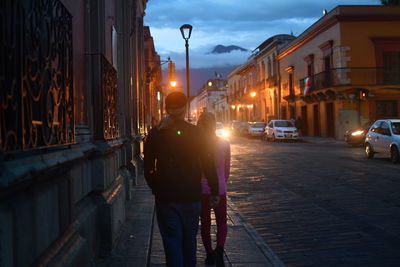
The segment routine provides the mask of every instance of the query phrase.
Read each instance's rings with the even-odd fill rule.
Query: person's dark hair
[[[203,112],[200,116],[197,123],[197,126],[201,128],[207,136],[207,140],[206,144],[207,146],[207,150],[213,155],[214,155],[217,138],[216,133],[216,119],[213,113],[207,112]]]
[[[173,92],[169,94],[168,94],[165,100],[165,105],[167,110],[172,109],[178,109],[184,107],[185,107],[186,103],[187,103],[187,99],[186,95],[181,92]]]
[[[198,120],[197,125],[203,129],[207,135],[216,136],[216,132],[215,134],[216,128],[216,119],[213,113],[209,112],[203,112],[200,116]]]

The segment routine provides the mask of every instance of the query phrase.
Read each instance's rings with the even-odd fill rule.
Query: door
[[[302,122],[301,127],[301,133],[303,136],[307,136],[308,134],[308,121],[307,110],[307,106],[302,106],[301,109],[301,118]]]
[[[330,137],[335,137],[335,130],[334,111],[334,104],[332,103],[327,103],[326,106],[326,128],[327,136]]]
[[[314,136],[320,136],[320,124],[319,113],[319,109],[318,105],[314,105],[313,108],[313,116],[314,132]]]
[[[377,142],[379,139],[379,132],[380,126],[382,122],[381,121],[377,121],[371,126],[369,132],[368,130],[366,141],[367,141],[371,144],[372,148],[373,151],[377,152]]]
[[[290,119],[295,119],[296,117],[295,111],[295,107],[292,105],[289,107]]]
[[[389,124],[387,123],[389,122],[383,122],[380,127],[378,133],[376,137],[376,152],[389,153],[390,151],[390,145],[392,141],[391,133]]]

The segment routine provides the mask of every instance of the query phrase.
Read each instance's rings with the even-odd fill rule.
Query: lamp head
[[[183,39],[185,39],[187,42],[191,36],[192,29],[193,27],[189,24],[185,24],[181,26],[180,29]]]

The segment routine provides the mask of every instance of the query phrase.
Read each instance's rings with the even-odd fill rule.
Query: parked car
[[[356,128],[348,130],[344,135],[344,138],[347,143],[353,146],[360,146],[364,145],[365,141],[365,138],[368,131],[372,124],[372,122],[367,122],[361,127]]]
[[[270,140],[274,141],[279,140],[297,140],[299,137],[298,130],[290,120],[271,120],[267,125],[265,128],[265,134],[264,136],[266,140]]]
[[[266,124],[265,122],[250,122],[247,127],[248,135],[252,137],[262,137],[264,134],[264,132]]]
[[[248,133],[248,122],[238,121],[237,121],[233,124],[232,125],[232,133],[239,136],[246,136]]]
[[[367,158],[373,158],[376,153],[381,153],[390,156],[392,162],[399,162],[400,158],[400,119],[387,119],[385,120],[376,120],[370,128],[366,136],[365,143],[365,154]]]
[[[242,129],[243,127],[247,125],[247,123],[242,121],[232,121],[231,124],[231,130],[232,134],[237,135],[241,135]]]

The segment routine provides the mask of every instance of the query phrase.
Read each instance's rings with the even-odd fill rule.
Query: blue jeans
[[[199,218],[201,205],[200,201],[193,203],[187,203],[165,202],[156,201],[156,210],[157,220],[161,236],[162,236],[167,267],[196,267],[196,261],[197,234],[199,225]]]

